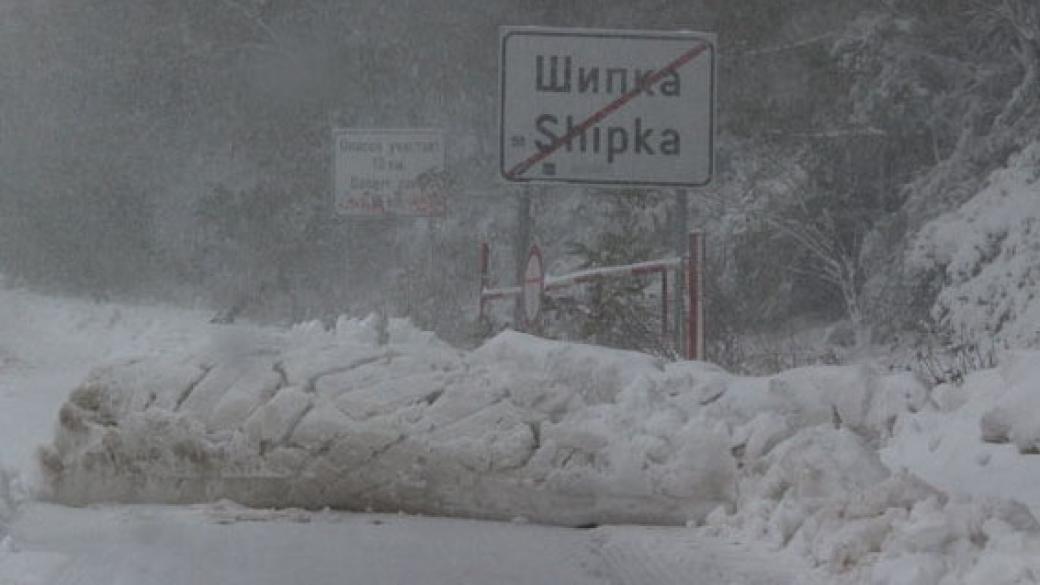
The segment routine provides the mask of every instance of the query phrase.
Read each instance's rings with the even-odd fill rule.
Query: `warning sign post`
[[[390,130],[339,129],[333,131],[333,182],[335,211],[341,215],[378,217],[391,216],[440,216],[446,213],[446,196],[436,176],[443,171],[445,158],[443,134],[438,130],[412,129]]]
[[[554,182],[685,187],[704,186],[712,181],[714,161],[715,37],[708,33],[505,27],[500,34],[500,174],[507,182]]]

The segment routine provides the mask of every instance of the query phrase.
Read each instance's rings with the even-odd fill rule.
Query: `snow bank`
[[[969,374],[963,385],[942,385],[922,394],[905,380],[882,376],[882,385],[897,389],[873,395],[876,404],[880,395],[905,397],[901,413],[893,402],[869,409],[867,431],[839,422],[803,428],[781,441],[774,438],[785,429],[775,416],[765,413],[734,429],[733,436],[748,438],[739,454],[738,501],[733,510],[719,510],[709,515],[704,530],[711,534],[758,540],[802,554],[839,582],[918,585],[1034,583],[1040,574],[1040,527],[1029,507],[1040,511],[1040,499],[1035,488],[1040,477],[1040,459],[1027,454],[1035,452],[1035,384],[1040,378],[1040,353],[1018,352],[1003,357],[1001,368]],[[881,430],[879,443],[873,438],[870,429]]]
[[[923,228],[909,255],[910,265],[921,271],[942,270],[946,281],[933,309],[934,317],[972,341],[989,340],[995,336],[1016,346],[1036,346],[1040,341],[1040,297],[1036,294],[1040,283],[1040,143],[1035,143],[1012,158],[1007,167],[994,172],[989,178],[985,188],[959,208],[934,220]]]
[[[881,463],[876,451],[868,447],[860,436],[847,430],[818,426],[801,431],[765,455],[743,461],[739,501],[734,514],[719,510],[708,516],[705,531],[711,535],[760,540],[800,553],[840,582],[880,585],[998,584],[1033,583],[1040,572],[1040,525],[1026,506],[1011,499],[963,496],[951,497],[904,471],[893,473]]]
[[[886,462],[892,468],[906,467],[943,490],[990,497],[1019,499],[1040,515],[1040,493],[1036,488],[1040,479],[1040,458],[1034,455],[1038,439],[1036,426],[1040,405],[1035,402],[1040,390],[1040,352],[1021,351],[1003,354],[999,368],[974,372],[966,377],[962,384],[942,384],[930,393],[938,409],[903,417],[894,437],[880,453]]]
[[[872,441],[889,434],[894,414],[918,409],[925,393],[912,379],[881,375],[870,368],[807,368],[771,378],[739,378],[703,363],[669,364],[642,354],[543,340],[512,332],[503,333],[472,353],[458,351],[400,321],[390,321],[388,342],[381,346],[378,320],[341,320],[333,333],[307,326],[279,335],[244,331],[201,350],[118,361],[95,370],[62,407],[56,439],[41,457],[53,499],[77,505],[95,501],[194,502],[226,498],[254,506],[367,509],[494,518],[526,517],[537,521],[574,525],[609,522],[684,523],[737,504],[741,457],[769,452],[802,430],[837,423]]]
[[[640,417],[648,410],[646,373],[661,374],[662,365],[645,356],[541,341],[517,334],[504,334],[473,354],[464,354],[401,322],[391,321],[388,344],[380,346],[377,321],[343,321],[333,333],[299,330],[282,339],[239,339],[204,352],[122,361],[95,370],[62,407],[57,438],[43,459],[55,500],[74,504],[103,500],[181,502],[226,498],[257,506],[333,507],[503,518],[522,516],[541,521],[574,524],[609,521],[683,522],[733,500],[733,471],[725,438],[683,416]]]

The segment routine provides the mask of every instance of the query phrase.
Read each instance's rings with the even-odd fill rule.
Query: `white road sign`
[[[708,33],[545,28],[539,27],[503,27],[500,36],[500,166],[502,178],[515,183],[528,181],[671,186],[703,186],[711,183],[714,161],[715,35]]]
[[[333,182],[335,210],[341,214],[355,216],[442,216],[446,210],[446,195],[436,177],[444,168],[444,136],[439,130],[374,130],[340,129],[333,131]]]
[[[530,250],[524,274],[524,280],[522,284],[522,293],[525,316],[529,324],[534,323],[540,314],[542,296],[544,292],[545,279],[542,255],[539,246],[533,245]]]

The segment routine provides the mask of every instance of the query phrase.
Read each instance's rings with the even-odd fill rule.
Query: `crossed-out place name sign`
[[[503,27],[500,34],[500,174],[509,182],[559,182],[605,184],[703,187],[712,181],[714,161],[715,36],[709,33],[545,28],[541,27]]]

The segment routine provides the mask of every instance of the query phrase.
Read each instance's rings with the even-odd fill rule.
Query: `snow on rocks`
[[[737,502],[741,466],[768,454],[785,453],[791,470],[813,456],[824,461],[834,453],[814,451],[819,425],[843,425],[843,448],[854,453],[859,441],[875,441],[891,427],[884,417],[918,409],[922,389],[899,377],[883,376],[868,367],[803,369],[770,378],[738,378],[706,363],[667,363],[642,354],[543,340],[512,332],[502,333],[474,352],[461,352],[401,321],[341,320],[331,333],[307,325],[280,334],[236,329],[200,350],[124,360],[95,369],[62,406],[55,441],[40,455],[53,499],[76,505],[95,501],[194,502],[225,498],[255,506],[368,509],[509,519],[520,515],[535,521],[575,525],[612,522],[684,524],[720,507],[731,510]],[[818,487],[780,476],[774,481],[797,483],[799,497]],[[879,473],[879,469],[858,464],[856,473]]]

